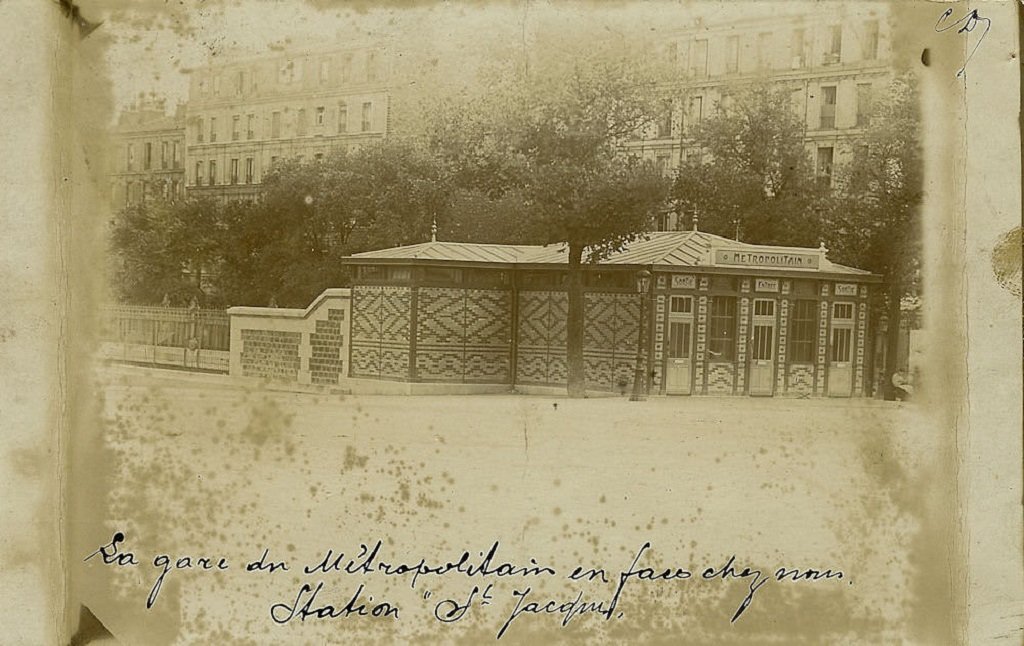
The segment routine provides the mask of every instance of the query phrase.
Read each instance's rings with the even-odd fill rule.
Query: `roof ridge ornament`
[[[437,235],[437,226],[436,217],[432,218],[431,231],[431,242],[437,242],[436,233]]]

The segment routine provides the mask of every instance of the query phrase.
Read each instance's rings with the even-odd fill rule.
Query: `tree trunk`
[[[892,380],[893,375],[899,369],[899,352],[901,313],[900,303],[901,299],[901,290],[895,285],[890,287],[888,295],[886,345],[885,367],[883,376],[882,385],[885,400],[892,401],[896,399],[896,392]]]
[[[582,398],[585,394],[585,373],[583,357],[584,317],[584,300],[581,261],[584,246],[569,244],[569,254],[567,290],[568,302],[567,335],[567,392],[569,397]]]

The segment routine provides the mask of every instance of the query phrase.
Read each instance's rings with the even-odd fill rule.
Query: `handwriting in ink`
[[[361,583],[356,591],[343,606],[335,606],[330,604],[316,605],[318,596],[324,587],[323,581],[317,583],[315,588],[308,584],[303,584],[293,604],[281,603],[274,604],[270,610],[271,619],[278,624],[285,624],[296,618],[303,622],[307,619],[322,619],[345,618],[349,616],[399,619],[399,608],[385,601],[368,606],[373,603],[373,596],[369,595],[366,601],[361,600],[365,587]]]
[[[100,554],[104,564],[109,565],[115,563],[120,566],[137,566],[139,563],[132,552],[125,552],[119,551],[119,544],[125,541],[125,534],[119,531],[114,534],[110,543],[102,546],[82,560],[87,561]]]
[[[991,28],[991,20],[979,15],[977,9],[972,10],[964,16],[954,22],[946,24],[955,10],[951,7],[945,10],[937,21],[934,29],[937,33],[942,33],[958,27],[956,34],[972,33],[979,23],[984,23],[984,29],[964,63],[957,73],[957,77],[962,76],[965,72],[966,67]]]

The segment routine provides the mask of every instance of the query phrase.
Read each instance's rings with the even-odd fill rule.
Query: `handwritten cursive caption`
[[[353,555],[327,549],[322,556],[307,563],[271,559],[269,548],[263,548],[260,556],[235,568],[247,574],[300,573],[311,580],[302,583],[297,592],[270,606],[267,615],[274,624],[360,617],[398,622],[405,614],[396,602],[373,598],[367,591],[376,578],[400,579],[412,589],[423,588],[422,597],[432,618],[442,624],[458,623],[486,606],[501,606],[499,595],[510,588],[495,639],[501,639],[521,616],[557,616],[562,628],[578,617],[588,616],[605,621],[622,618],[624,613],[618,609],[624,591],[653,583],[674,582],[697,584],[740,582],[744,593],[729,621],[738,622],[766,584],[799,584],[844,581],[853,585],[841,570],[780,567],[772,571],[742,564],[734,554],[715,564],[694,568],[679,566],[654,566],[647,564],[652,544],[646,541],[624,569],[578,565],[562,570],[532,558],[526,563],[514,563],[501,556],[500,541],[494,541],[488,549],[476,552],[464,551],[456,559],[433,563],[424,558],[400,559],[384,553],[383,540],[371,544],[361,544]],[[87,562],[98,558],[102,565],[117,568],[137,568],[147,561],[154,570],[145,608],[153,608],[167,578],[183,571],[206,572],[233,569],[227,556],[157,554],[143,560],[127,547],[127,536],[120,531],[83,560]],[[466,579],[466,593],[431,601],[430,580]],[[543,596],[535,588],[545,580],[561,579],[579,586],[575,593],[558,599]],[[338,603],[324,600],[332,595],[326,581],[330,577],[349,577],[359,579],[352,594],[342,594]],[[499,582],[513,581],[513,585],[501,588]]]

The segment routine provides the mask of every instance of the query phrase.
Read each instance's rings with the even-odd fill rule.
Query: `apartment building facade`
[[[388,63],[378,49],[337,47],[276,52],[263,56],[228,60],[191,70],[185,134],[187,187],[190,194],[225,200],[257,198],[264,177],[276,162],[288,158],[319,159],[338,147],[353,148],[384,137],[387,133],[389,112]]]
[[[832,9],[816,5],[813,12],[715,25],[701,24],[669,34],[661,43],[661,51],[671,72],[666,109],[658,123],[628,147],[634,153],[654,162],[667,173],[675,170],[687,162],[699,160],[700,151],[688,134],[693,126],[714,113],[745,85],[765,81],[792,89],[794,111],[805,120],[807,148],[820,180],[831,183],[834,166],[850,159],[869,120],[873,102],[883,96],[893,73],[891,65],[891,32],[885,5],[867,3]]]
[[[121,113],[111,135],[110,168],[111,208],[115,210],[140,204],[153,198],[173,199],[183,197],[185,189],[185,111],[182,105],[174,113],[168,116],[163,103],[144,100]]]

